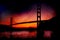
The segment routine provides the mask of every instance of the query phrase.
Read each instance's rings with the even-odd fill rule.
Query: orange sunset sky
[[[15,24],[17,25],[12,25],[12,27],[17,28],[29,28],[29,27],[33,28],[37,28],[37,22],[31,23],[19,24],[16,24],[16,23],[26,22],[33,21],[37,21],[37,12],[36,8],[32,8],[30,11],[19,13],[21,14],[17,14],[17,13],[13,15],[11,15],[13,19],[12,20],[12,24]],[[48,20],[54,17],[55,17],[55,11],[50,8],[48,9],[43,7],[42,9],[41,7],[41,20]],[[10,15],[9,15],[3,19],[0,23],[1,24],[6,25],[10,25]],[[40,20],[39,17],[38,19]]]

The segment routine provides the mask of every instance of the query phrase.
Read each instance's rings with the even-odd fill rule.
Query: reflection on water
[[[44,32],[44,36],[43,34],[44,38],[51,38],[51,36],[53,32],[48,30],[45,30]]]
[[[35,31],[30,32],[28,31],[15,31],[13,32],[0,32],[0,38],[4,37],[9,38],[10,38],[10,36],[11,34],[13,38],[36,38],[36,36],[37,32]]]
[[[36,37],[36,31],[31,32],[27,31],[23,31],[19,32],[12,32],[13,37],[19,38],[17,37],[21,38],[19,37],[24,38],[31,38]]]
[[[10,32],[0,32],[0,38],[5,37],[6,38],[10,38]]]

